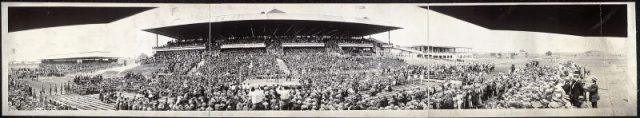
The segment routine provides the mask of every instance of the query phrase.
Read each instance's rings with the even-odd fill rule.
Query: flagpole
[[[429,56],[429,58],[428,59],[432,57],[430,47],[430,36],[429,34],[430,30],[429,32],[430,26],[430,16],[429,12],[431,12],[430,9],[430,5],[427,5],[427,33],[426,31],[427,37],[427,53]],[[431,67],[427,66],[427,79],[430,79],[431,69]],[[430,65],[432,64],[427,64]]]

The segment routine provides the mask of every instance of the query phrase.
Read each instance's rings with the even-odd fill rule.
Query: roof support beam
[[[316,32],[311,34],[312,36],[316,36],[318,34],[324,32],[322,31],[327,31],[325,30],[327,29],[323,28],[321,29]]]
[[[287,30],[282,34],[285,35],[296,25],[290,25],[288,29],[287,27]]]
[[[319,34],[323,36],[329,36],[327,35],[335,32],[338,31],[337,29],[333,29],[333,30],[323,33]]]
[[[252,37],[255,37],[254,31],[252,26],[250,29],[251,31]]]
[[[303,34],[303,35],[308,36],[309,36],[309,35],[311,32],[316,30],[318,28],[316,27],[315,27],[310,30],[304,33]]]
[[[296,30],[294,34],[292,35],[296,36],[303,30]]]
[[[272,34],[274,36],[275,36],[278,29],[277,25],[276,28]]]

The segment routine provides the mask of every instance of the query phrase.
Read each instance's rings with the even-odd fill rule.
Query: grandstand
[[[408,48],[420,51],[427,54],[423,55],[423,57],[427,58],[448,59],[459,59],[472,58],[472,48],[468,47],[463,47],[443,46],[435,46],[421,45],[419,46],[414,46],[408,47]]]
[[[320,15],[298,14],[291,14],[275,9],[265,13],[245,14],[218,16],[214,18],[219,20],[210,22],[179,25],[147,29],[145,31],[177,39],[162,46],[154,47],[155,52],[179,50],[202,50],[206,49],[212,52],[224,52],[230,50],[251,50],[268,52],[270,54],[282,54],[293,51],[302,50],[315,50],[330,53],[342,54],[351,53],[365,53],[378,54],[382,49],[379,41],[365,37],[373,34],[391,31],[401,28],[397,27],[377,24],[366,18],[351,18],[336,16]]]
[[[42,76],[56,76],[60,77],[69,74],[81,72],[94,72],[103,69],[119,66],[125,65],[126,62],[119,57],[111,56],[109,52],[97,51],[92,51],[90,52],[83,52],[64,54],[50,55],[49,58],[41,59],[41,62],[34,68],[29,68],[16,66],[12,67],[16,70],[19,70],[36,73],[35,75]]]
[[[216,21],[208,22],[160,27],[143,30],[145,31],[169,37],[176,39],[164,45],[153,47],[154,57],[143,62],[145,64],[151,64],[162,65],[158,72],[173,75],[178,75],[198,73],[203,75],[226,76],[238,76],[246,78],[272,79],[277,78],[297,78],[297,74],[306,73],[310,71],[334,71],[357,70],[375,68],[381,66],[377,61],[369,62],[363,61],[369,59],[355,60],[350,57],[340,57],[344,56],[382,56],[388,53],[389,48],[383,46],[388,44],[368,37],[374,34],[392,31],[400,28],[395,26],[383,25],[367,18],[352,18],[337,16],[305,14],[289,14],[276,8],[268,12],[219,16],[215,17]],[[353,63],[367,63],[354,67],[348,67],[344,66]],[[327,63],[328,60],[337,63]]]
[[[90,52],[80,52],[76,53],[60,54],[47,56],[48,58],[43,59],[42,58],[41,63],[93,63],[97,62],[108,63],[112,63],[121,61],[119,57],[111,56],[109,52],[99,51],[92,51]]]

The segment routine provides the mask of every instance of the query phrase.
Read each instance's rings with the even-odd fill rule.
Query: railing
[[[179,47],[154,47],[153,49],[156,51],[170,51],[187,50],[199,50],[206,49],[206,47],[204,46],[183,46]]]
[[[343,47],[373,47],[373,44],[364,44],[350,43],[339,43],[338,46]]]
[[[323,47],[326,45],[323,43],[284,43],[283,42],[282,47]]]
[[[220,47],[221,49],[236,48],[262,48],[267,46],[263,43],[248,43],[246,44],[225,44]]]

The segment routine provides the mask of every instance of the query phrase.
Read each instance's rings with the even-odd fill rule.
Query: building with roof
[[[92,51],[88,52],[81,52],[75,53],[61,54],[51,55],[47,58],[43,59],[41,59],[41,63],[46,63],[44,64],[51,63],[111,63],[118,62],[122,61],[121,57],[111,56],[113,55],[109,52],[99,51]]]
[[[457,59],[472,58],[473,56],[472,52],[472,48],[468,47],[443,46],[423,45],[419,45],[421,46],[414,46],[408,47],[408,48],[419,51],[424,53],[424,55],[418,55],[421,57],[428,58],[449,59]]]
[[[288,50],[295,50],[303,48],[316,50],[329,53],[370,52],[378,54],[384,49],[381,47],[383,42],[370,38],[366,38],[374,34],[392,31],[401,28],[382,24],[365,17],[361,18],[354,18],[338,16],[307,14],[292,14],[276,9],[270,11],[250,14],[239,14],[219,16],[212,18],[213,20],[209,22],[196,23],[161,27],[143,30],[145,31],[168,37],[175,39],[174,41],[170,41],[167,45],[154,47],[154,52],[172,51],[181,50],[208,50],[209,52],[216,53],[222,51],[238,49],[248,49],[260,51],[272,54],[280,54]]]

